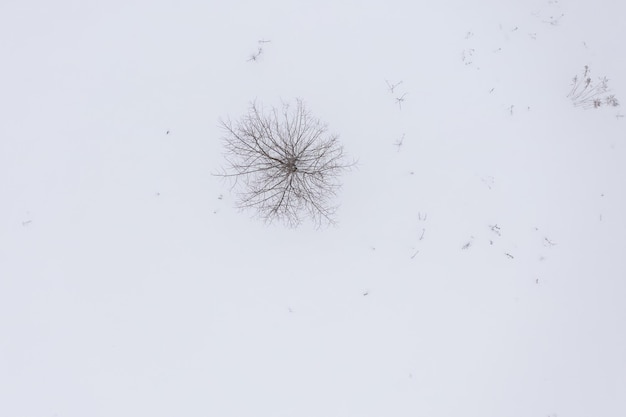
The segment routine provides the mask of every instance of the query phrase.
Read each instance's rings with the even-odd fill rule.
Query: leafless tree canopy
[[[352,164],[344,161],[344,152],[337,135],[327,133],[327,126],[311,115],[299,98],[293,107],[285,103],[281,109],[273,108],[267,113],[256,102],[252,103],[247,114],[235,123],[229,120],[220,122],[225,132],[224,136],[226,167],[220,176],[234,178],[233,187],[237,187],[239,208],[252,209],[267,222],[280,221],[292,227],[299,225],[304,217],[310,217],[317,226],[333,223],[333,216],[337,207],[332,202],[340,186],[339,175]]]

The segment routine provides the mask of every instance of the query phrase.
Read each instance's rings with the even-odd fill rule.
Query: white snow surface
[[[581,110],[567,98],[572,78],[589,65],[593,78],[607,76],[616,98],[626,100],[625,3],[617,0],[575,1],[450,0],[425,3],[409,1],[258,1],[140,0],[78,1],[4,0],[0,10],[0,417],[238,416],[623,417],[626,413],[626,123],[622,107]],[[228,184],[212,175],[224,165],[219,118],[240,118],[254,99],[269,107],[298,97],[341,138],[346,151],[359,165],[343,177],[337,226],[317,230],[309,222],[296,229],[263,223],[234,208],[235,195]],[[248,60],[261,44],[264,51],[255,62]],[[385,82],[400,83],[391,95]],[[395,98],[407,93],[400,107]]]

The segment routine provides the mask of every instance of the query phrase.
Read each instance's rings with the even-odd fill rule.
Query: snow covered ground
[[[336,416],[617,417],[626,415],[626,112],[622,107],[581,110],[567,98],[572,78],[588,65],[594,79],[605,75],[616,98],[626,100],[624,3],[614,0],[445,1],[423,4],[407,1],[144,1],[5,1],[0,11],[0,416],[58,417],[109,416]],[[327,122],[359,165],[344,177],[337,227],[318,230],[308,223],[295,230],[262,223],[235,209],[230,186],[212,175],[223,163],[219,117],[240,117],[254,98],[269,106],[299,96],[316,116]]]

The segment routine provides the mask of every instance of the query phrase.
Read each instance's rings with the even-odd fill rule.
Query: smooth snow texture
[[[0,416],[84,417],[243,416],[617,417],[626,415],[626,120],[623,107],[580,110],[566,98],[572,78],[589,65],[593,77],[607,76],[612,93],[626,101],[624,2],[452,0],[425,4],[408,1],[68,1],[7,1],[0,3],[0,379]],[[340,138],[359,166],[344,176],[337,227],[316,231],[309,223],[296,230],[261,223],[236,210],[230,186],[212,175],[223,163],[218,118],[241,116],[254,98],[269,107],[299,96]],[[392,95],[386,82],[399,84]]]

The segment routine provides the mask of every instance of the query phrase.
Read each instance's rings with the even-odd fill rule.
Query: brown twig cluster
[[[590,69],[586,64],[582,77],[575,76],[572,81],[572,88],[567,97],[571,99],[574,105],[585,109],[594,108],[598,108],[605,106],[615,107],[619,106],[619,102],[615,96],[609,93],[608,80],[605,76],[600,78],[595,83],[590,76]]]

